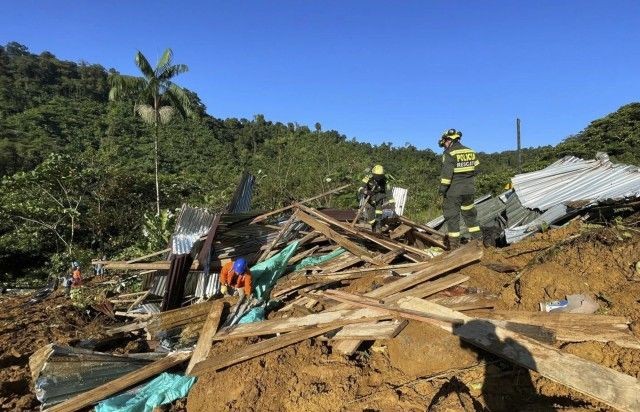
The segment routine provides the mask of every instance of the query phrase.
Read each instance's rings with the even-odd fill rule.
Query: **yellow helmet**
[[[372,170],[372,174],[377,175],[382,175],[384,174],[384,170],[383,166],[378,164],[379,165],[375,165]]]
[[[438,143],[439,147],[444,147],[445,140],[448,139],[454,140],[459,139],[462,137],[462,132],[459,131],[455,129],[447,129],[442,135]]]

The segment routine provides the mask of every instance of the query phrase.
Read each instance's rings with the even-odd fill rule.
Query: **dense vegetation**
[[[12,42],[0,48],[0,270],[0,279],[42,275],[61,272],[73,258],[86,262],[105,253],[110,258],[131,256],[157,247],[171,230],[170,212],[156,216],[154,174],[154,129],[135,115],[133,100],[109,101],[108,75],[115,72],[94,64],[60,61],[51,53],[31,54],[25,46]],[[356,142],[334,130],[324,131],[318,122],[312,129],[303,125],[270,121],[258,114],[252,119],[220,119],[210,116],[196,94],[187,92],[194,115],[185,120],[176,118],[159,130],[159,183],[162,209],[172,211],[184,202],[216,209],[226,204],[242,171],[247,169],[259,177],[254,207],[266,209],[322,192],[345,182],[356,182],[373,163],[382,163],[395,179],[393,184],[409,188],[408,214],[417,219],[434,216],[438,210],[437,181],[439,169],[439,155],[429,150]],[[596,151],[605,150],[619,160],[638,164],[640,159],[640,104],[631,104],[610,115],[594,122],[582,132],[557,146],[523,150],[524,170],[535,170],[566,154],[592,157]],[[482,154],[478,192],[499,191],[515,171],[515,152]],[[356,206],[353,192],[331,198],[334,206]]]

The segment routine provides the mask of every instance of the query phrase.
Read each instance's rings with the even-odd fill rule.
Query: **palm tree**
[[[158,145],[159,135],[159,127],[168,123],[177,112],[184,119],[194,114],[191,102],[186,91],[171,81],[175,76],[188,71],[188,66],[183,64],[173,64],[173,51],[167,47],[154,69],[143,54],[139,50],[135,56],[135,62],[143,76],[139,77],[116,74],[110,74],[108,79],[110,87],[109,97],[112,101],[131,96],[135,100],[134,110],[144,122],[154,127],[155,145],[155,178],[157,214],[160,215],[160,199],[158,173],[159,155]]]

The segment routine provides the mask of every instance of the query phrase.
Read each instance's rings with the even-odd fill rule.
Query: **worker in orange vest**
[[[72,274],[72,287],[77,287],[81,286],[83,282],[81,273],[80,268],[78,264],[74,262],[74,264]]]
[[[252,292],[252,275],[244,258],[241,257],[236,260],[228,262],[222,267],[220,274],[221,293],[226,294],[229,292],[229,287],[236,291],[241,295],[249,296]]]

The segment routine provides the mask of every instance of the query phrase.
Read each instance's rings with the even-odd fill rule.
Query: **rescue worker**
[[[223,266],[220,273],[221,293],[225,296],[229,291],[229,287],[236,291],[241,295],[249,296],[252,292],[252,274],[248,268],[246,260],[241,257],[236,260],[228,262]]]
[[[75,261],[72,273],[72,286],[74,287],[78,287],[82,285],[83,281],[82,276],[79,265]]]
[[[393,217],[395,206],[395,201],[391,195],[387,193],[387,187],[386,176],[382,165],[375,165],[369,174],[362,179],[362,183],[358,190],[358,200],[366,199],[365,212],[365,218],[372,228],[372,231],[378,232],[387,218]]]
[[[439,146],[444,148],[441,171],[439,192],[443,197],[443,214],[447,228],[447,237],[450,251],[460,246],[460,214],[462,216],[472,239],[481,238],[480,228],[477,219],[477,212],[474,205],[476,168],[479,163],[476,152],[460,143],[462,132],[455,129],[449,129],[440,137]]]

